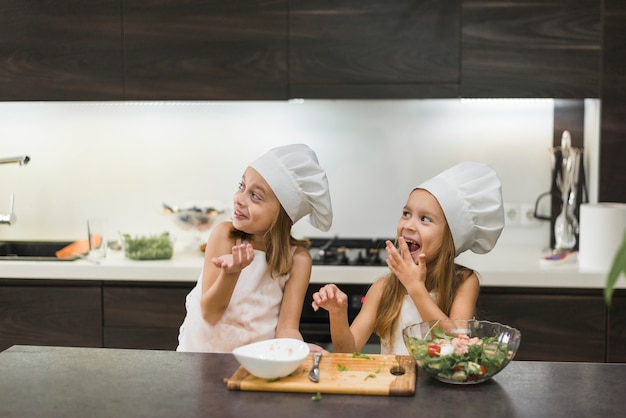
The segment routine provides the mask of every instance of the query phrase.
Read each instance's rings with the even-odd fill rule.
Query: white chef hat
[[[325,171],[320,166],[315,152],[303,144],[292,144],[272,149],[250,164],[267,182],[294,224],[303,217],[308,215],[308,221],[315,227],[323,231],[328,231],[332,223],[332,209],[328,183]]]
[[[504,227],[504,213],[501,190],[501,183],[495,171],[485,164],[473,162],[462,162],[448,169],[423,183],[416,188],[428,190],[438,201],[444,213],[452,234],[457,256],[468,249],[475,253],[482,254],[489,252],[495,245]]]

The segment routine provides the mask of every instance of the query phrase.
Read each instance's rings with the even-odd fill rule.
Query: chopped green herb
[[[346,366],[339,364],[338,365],[338,371],[345,372],[343,371],[348,371],[348,368]]]
[[[372,373],[369,374],[363,379],[366,380],[370,378],[375,378],[376,376],[376,374]]]
[[[126,257],[133,260],[146,260],[171,259],[173,254],[173,245],[170,239],[168,232],[165,232],[160,235],[131,237],[129,234],[123,234]]]
[[[360,358],[373,360],[374,359],[373,357],[366,354],[364,354],[359,352],[355,352],[352,354],[352,358]]]
[[[321,401],[322,397],[322,396],[320,392],[318,392],[313,396],[310,398],[314,401]]]
[[[267,382],[270,383],[280,380],[280,377],[275,378],[269,379],[268,378]]]

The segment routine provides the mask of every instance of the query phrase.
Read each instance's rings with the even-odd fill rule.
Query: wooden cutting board
[[[291,375],[275,380],[258,378],[250,374],[241,365],[236,371],[231,378],[227,380],[228,390],[251,391],[325,393],[394,396],[411,396],[415,393],[416,373],[416,364],[410,356],[390,355],[356,355],[345,353],[325,353],[320,362],[320,380],[317,384],[309,380],[307,375],[312,365],[312,353]]]

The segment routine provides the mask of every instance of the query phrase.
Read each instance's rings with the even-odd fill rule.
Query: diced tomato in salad
[[[480,364],[480,369],[478,373],[478,377],[479,376],[481,377],[486,375],[486,370],[485,366],[481,365]]]
[[[441,349],[440,345],[435,343],[428,343],[427,349],[428,351],[428,355],[432,357],[440,355]]]

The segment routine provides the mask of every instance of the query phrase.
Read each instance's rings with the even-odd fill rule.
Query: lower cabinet
[[[185,297],[196,283],[146,282],[119,282],[99,281],[0,279],[0,352],[14,345],[49,345],[87,347],[128,348],[174,350],[177,345],[178,330],[185,316]]]
[[[178,343],[177,339],[180,326],[186,314],[185,303],[185,297],[196,283],[155,283],[123,282],[117,283],[105,282],[103,286],[103,346],[111,348],[159,349],[168,350],[175,350]]]
[[[622,292],[618,290],[612,300],[608,313],[607,362],[615,362],[626,363],[626,291]]]
[[[522,335],[521,344],[515,359],[522,360],[601,362],[606,361],[607,343],[607,308],[600,290],[550,289],[482,288],[477,307],[477,318],[503,323],[519,329]]]
[[[0,279],[0,352],[14,345],[40,345],[175,350],[180,326],[185,316],[185,297],[196,283],[185,282],[100,281]],[[566,289],[488,287],[481,289],[477,307],[477,318],[499,322],[519,328],[523,337],[515,360],[602,362],[626,362],[626,290],[618,289],[615,293],[609,308],[605,305],[601,289]]]
[[[101,282],[76,281],[36,280],[19,279],[21,280],[0,280],[0,352],[14,345],[49,345],[87,347],[102,347],[102,314],[101,303],[102,293]]]

